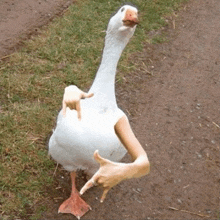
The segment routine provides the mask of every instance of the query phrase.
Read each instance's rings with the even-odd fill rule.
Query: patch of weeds
[[[156,36],[152,38],[151,42],[152,44],[156,44],[163,43],[167,41],[167,38],[163,35],[156,35]]]

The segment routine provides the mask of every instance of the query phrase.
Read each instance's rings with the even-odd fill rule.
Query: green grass
[[[53,172],[55,168],[55,164],[47,155],[46,144],[46,140],[54,125],[55,119],[61,106],[62,97],[65,86],[72,84],[76,85],[83,89],[87,89],[91,84],[99,64],[105,35],[104,31],[106,28],[110,15],[124,2],[120,1],[104,1],[98,0],[90,1],[86,0],[84,1],[79,1],[70,7],[63,17],[55,19],[48,27],[44,29],[40,35],[29,40],[21,51],[13,54],[8,61],[0,62],[0,157],[1,161],[0,168],[0,218],[7,219],[11,217],[19,216],[23,218],[36,219],[44,209],[39,205],[46,195],[46,190],[53,182]],[[135,68],[128,60],[132,53],[141,50],[144,44],[149,41],[146,36],[149,31],[158,29],[166,25],[165,16],[172,14],[184,0],[134,0],[133,3],[139,8],[141,20],[141,24],[137,28],[134,36],[124,52],[119,64],[119,72],[118,81],[123,80],[123,74]],[[163,36],[156,36],[151,42],[156,43],[163,41]],[[27,217],[30,207],[33,213],[32,217]]]

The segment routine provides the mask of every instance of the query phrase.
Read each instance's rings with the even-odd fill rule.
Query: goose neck
[[[107,35],[105,41],[105,46],[103,51],[102,60],[93,84],[90,90],[90,91],[95,93],[98,92],[106,95],[111,97],[115,97],[115,78],[117,65],[120,58],[122,52],[127,42],[124,42],[112,37]]]

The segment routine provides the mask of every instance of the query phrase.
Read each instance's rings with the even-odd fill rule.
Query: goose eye
[[[122,12],[126,9],[124,8],[122,8],[121,11]]]

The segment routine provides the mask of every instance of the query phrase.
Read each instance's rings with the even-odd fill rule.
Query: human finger
[[[66,114],[66,106],[67,108],[65,101],[63,101],[62,110],[63,115],[65,118]]]
[[[110,189],[108,188],[106,189],[104,189],[102,196],[100,200],[101,203],[103,203],[104,199],[105,199],[107,194]]]
[[[98,183],[96,181],[92,180],[93,187],[94,186],[98,186]]]
[[[96,182],[94,181],[96,180],[91,179],[88,181],[87,182],[82,188],[80,191],[80,195],[84,194],[87,190],[94,186]]]
[[[81,121],[81,110],[80,101],[78,101],[75,106],[76,108],[77,113],[79,121],[80,119]]]

